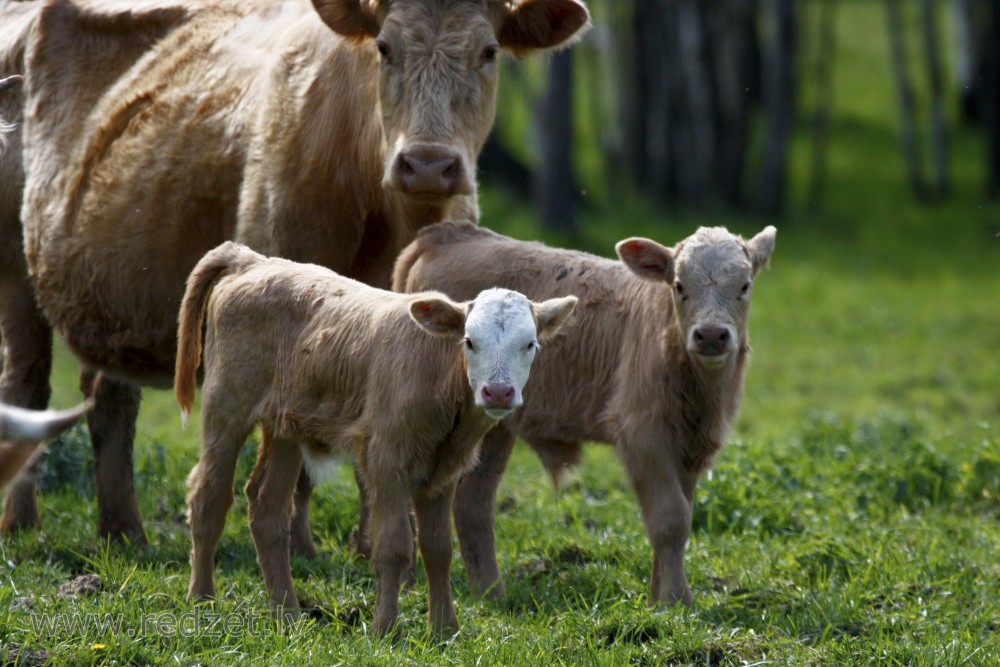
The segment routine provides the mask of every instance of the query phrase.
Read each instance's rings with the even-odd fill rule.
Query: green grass
[[[201,613],[184,600],[189,573],[184,478],[197,459],[197,414],[184,432],[170,393],[146,390],[136,447],[137,486],[150,544],[146,549],[101,545],[94,536],[96,521],[87,437],[80,428],[51,446],[43,461],[42,530],[0,540],[0,655],[21,664],[170,664],[821,665],[1000,665],[1000,336],[1000,206],[981,199],[981,140],[967,128],[953,136],[955,195],[937,206],[918,205],[909,196],[898,159],[881,2],[844,2],[842,12],[828,188],[822,209],[811,212],[804,199],[809,146],[801,130],[792,146],[791,211],[781,220],[772,267],[757,280],[750,326],[754,352],[744,405],[731,439],[698,489],[686,568],[696,599],[692,609],[646,607],[650,552],[634,498],[610,449],[590,446],[575,483],[557,496],[531,452],[518,446],[501,489],[498,522],[499,559],[509,592],[502,602],[473,598],[458,558],[452,576],[461,629],[455,636],[437,637],[426,630],[426,584],[422,577],[402,598],[398,633],[380,640],[368,634],[374,596],[373,572],[347,548],[347,536],[357,520],[356,489],[347,464],[315,496],[312,518],[321,558],[292,562],[297,591],[317,612],[303,628],[281,628],[268,620],[265,594],[246,522],[246,501],[239,493],[218,552],[219,603]],[[580,239],[550,239],[609,255],[617,239],[643,234],[671,244],[702,224],[722,224],[751,235],[770,221],[660,211],[638,196],[598,203],[585,212]],[[483,197],[484,224],[526,239],[543,236],[524,208],[489,190]],[[79,399],[73,359],[59,349],[53,403],[66,407]],[[76,613],[120,623],[120,629],[41,628],[42,615],[70,620]],[[60,586],[86,572],[101,576],[96,594],[75,597],[59,593]],[[240,460],[237,484],[241,488],[253,464],[251,445]],[[216,612],[231,632],[207,626]]]

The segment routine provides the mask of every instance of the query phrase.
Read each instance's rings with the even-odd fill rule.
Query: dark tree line
[[[837,39],[838,0],[632,0],[588,0],[596,26],[581,45],[552,56],[530,86],[535,127],[529,138],[537,167],[530,167],[494,135],[480,161],[484,178],[497,180],[532,198],[541,222],[551,228],[572,231],[581,189],[573,169],[574,105],[585,99],[599,107],[588,128],[599,127],[595,141],[605,160],[598,177],[614,195],[638,190],[661,204],[695,210],[725,210],[779,216],[786,208],[789,141],[797,120],[807,125],[811,153],[808,189],[809,205],[820,206],[826,178],[826,153]],[[959,66],[952,79],[962,101],[962,117],[981,126],[985,141],[986,189],[991,196],[1000,195],[1000,0],[883,0],[897,103],[901,158],[916,197],[941,198],[949,195],[949,130],[945,102],[949,77],[942,63],[947,61],[940,37],[947,16],[958,29],[952,46]],[[798,88],[800,77],[808,77],[814,101],[805,109]],[[514,76],[522,85],[528,78],[519,73]]]

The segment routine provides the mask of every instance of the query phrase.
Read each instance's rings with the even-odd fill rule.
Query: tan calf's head
[[[463,304],[456,304],[444,298],[418,298],[411,302],[410,311],[414,320],[430,333],[454,338],[463,344],[469,382],[478,405],[493,419],[500,420],[523,403],[522,392],[528,378],[531,364],[539,348],[539,341],[551,337],[561,328],[576,307],[577,299],[571,296],[534,303],[518,292],[495,288],[481,292],[474,301]]]
[[[518,55],[567,43],[589,23],[587,8],[578,0],[388,0],[312,0],[320,16],[336,33],[367,44],[381,64],[380,91],[381,119],[388,149],[382,185],[430,204],[440,205],[450,196],[476,194],[476,159],[492,126],[495,114],[500,49],[507,49]]]
[[[769,226],[750,240],[745,240],[720,227],[698,229],[695,234],[677,244],[672,250],[650,239],[632,238],[619,242],[616,247],[619,256],[632,272],[644,279],[672,284],[677,315],[689,353],[707,367],[720,366],[747,346],[747,324],[753,279],[761,268],[768,263],[774,248],[776,228]]]

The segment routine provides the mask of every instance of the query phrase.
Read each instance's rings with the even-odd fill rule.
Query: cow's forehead
[[[676,259],[676,270],[682,281],[685,276],[709,280],[745,279],[752,269],[752,265],[748,250],[740,238],[732,234],[723,228],[700,228],[696,234],[683,241],[680,245]]]
[[[535,335],[535,323],[530,301],[520,293],[504,289],[495,288],[481,292],[472,304],[466,323],[466,332],[470,335],[488,336],[495,339],[509,336],[518,337]]]
[[[481,0],[432,0],[428,2],[393,2],[384,21],[383,28],[398,32],[409,45],[424,45],[433,44],[444,38],[453,41],[458,38],[469,38],[493,29],[486,3]]]

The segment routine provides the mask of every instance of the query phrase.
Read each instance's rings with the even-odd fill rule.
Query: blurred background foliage
[[[996,202],[1000,181],[1000,1],[983,0],[589,0],[593,27],[575,47],[543,58],[505,61],[497,126],[479,162],[484,191],[484,225],[518,228],[517,217],[529,216],[544,231],[575,244],[606,243],[598,229],[623,218],[653,220],[678,229],[689,229],[688,221],[771,219],[853,245],[893,241],[899,234],[951,255],[987,243],[999,230]]]

